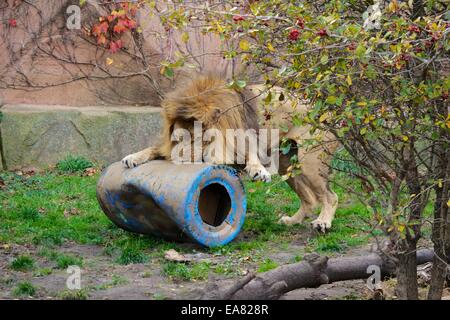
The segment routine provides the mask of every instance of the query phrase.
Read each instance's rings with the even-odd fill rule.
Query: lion
[[[309,107],[308,103],[293,98],[281,88],[273,86],[269,92],[265,85],[250,85],[242,89],[227,86],[226,81],[217,76],[209,74],[195,77],[166,95],[162,102],[162,113],[163,123],[160,141],[157,145],[127,156],[121,161],[126,168],[133,168],[148,161],[156,159],[174,160],[173,153],[178,142],[173,140],[175,133],[182,128],[193,134],[195,122],[202,123],[202,133],[212,129],[219,132],[224,139],[215,139],[211,141],[201,140],[202,152],[199,161],[215,164],[230,164],[227,160],[230,155],[228,145],[233,145],[239,137],[228,138],[226,132],[230,130],[245,130],[250,133],[245,138],[262,139],[256,134],[263,129],[272,130],[282,128],[278,133],[278,141],[270,141],[270,136],[266,141],[271,147],[280,143],[292,142],[293,146],[287,154],[280,153],[275,147],[271,157],[279,154],[278,173],[284,175],[292,171],[293,166],[292,157],[297,156],[300,174],[288,174],[287,182],[301,200],[301,206],[293,216],[282,216],[279,222],[288,225],[301,224],[306,217],[311,217],[316,207],[321,207],[320,214],[312,223],[314,229],[325,232],[331,228],[338,204],[338,196],[329,188],[329,164],[338,145],[334,136],[328,132],[311,133],[310,126],[294,126],[291,119],[305,113]],[[262,162],[259,152],[247,146],[243,155],[241,150],[236,151],[232,148],[231,160],[240,154],[245,163],[231,163],[242,167],[251,179],[271,182],[271,173]],[[321,139],[322,143],[313,147],[301,146],[311,139]],[[192,150],[188,160],[195,160]]]

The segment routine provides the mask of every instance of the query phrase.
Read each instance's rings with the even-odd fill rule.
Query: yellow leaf
[[[398,9],[398,5],[396,0],[395,0],[391,2],[388,7],[389,12],[396,12]]]
[[[319,120],[321,123],[325,121],[328,117],[328,113],[325,113],[321,115],[319,119]]]
[[[216,23],[217,29],[219,33],[223,33],[225,29],[217,22]]]
[[[353,85],[352,84],[352,80],[350,76],[351,75],[347,75],[347,77],[346,81],[349,86]]]
[[[358,102],[357,105],[360,106],[367,106],[367,102]]]
[[[106,57],[106,64],[109,65],[113,64],[114,60],[108,57],[107,59]]]
[[[409,137],[405,135],[403,135],[402,138],[403,141],[407,142],[409,139]]]
[[[181,38],[184,43],[187,43],[189,40],[189,33],[185,32],[183,33]]]
[[[271,43],[267,44],[267,47],[269,51],[274,52],[275,50],[275,49]]]
[[[250,45],[248,41],[246,40],[241,40],[239,44],[240,49],[244,51],[248,51],[250,49]]]
[[[399,225],[398,227],[398,231],[402,233],[405,229],[405,225]]]
[[[439,179],[438,182],[438,187],[441,188],[443,187],[442,179]]]
[[[450,198],[447,203],[447,206],[450,207]]]

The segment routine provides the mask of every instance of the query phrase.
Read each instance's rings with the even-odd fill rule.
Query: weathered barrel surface
[[[135,233],[148,234],[172,240],[184,241],[191,240],[210,247],[223,245],[233,240],[240,230],[244,222],[246,210],[246,198],[243,185],[236,171],[232,168],[221,165],[197,164],[174,164],[167,161],[155,160],[132,169],[125,169],[121,163],[115,163],[105,169],[100,178],[97,187],[97,197],[104,212],[115,224],[124,229]]]

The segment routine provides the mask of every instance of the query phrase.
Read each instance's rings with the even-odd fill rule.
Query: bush
[[[65,173],[75,173],[82,172],[88,168],[92,167],[94,166],[92,162],[81,156],[75,156],[69,155],[64,159],[58,162],[57,165],[57,169],[62,172]]]
[[[13,260],[10,265],[11,269],[15,270],[16,271],[28,271],[34,268],[34,261],[31,257],[24,255],[22,255]]]
[[[25,281],[24,282],[20,282],[14,290],[13,293],[14,296],[34,296],[36,293],[36,289],[32,283]]]

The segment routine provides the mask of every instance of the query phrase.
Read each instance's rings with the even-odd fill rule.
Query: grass
[[[65,159],[62,160],[57,163],[57,169],[62,172],[65,173],[77,173],[82,172],[86,169],[94,166],[94,164],[90,161],[83,157],[79,156],[68,155]]]
[[[275,177],[270,185],[260,182],[244,181],[247,192],[248,204],[247,218],[239,238],[226,246],[208,249],[196,248],[196,250],[223,257],[220,263],[199,262],[190,264],[182,264],[163,260],[164,252],[169,249],[175,249],[180,252],[192,252],[192,248],[152,237],[133,234],[120,229],[113,224],[100,209],[96,197],[96,184],[100,174],[85,176],[79,173],[93,164],[78,157],[68,157],[59,163],[57,170],[49,170],[30,177],[21,176],[11,172],[0,172],[0,177],[6,185],[0,192],[0,244],[33,245],[37,248],[41,248],[38,255],[47,260],[52,266],[35,270],[35,262],[31,256],[18,257],[10,263],[10,268],[15,271],[33,272],[36,277],[48,276],[55,269],[65,269],[71,265],[83,266],[83,258],[61,251],[63,245],[98,245],[104,247],[104,253],[110,256],[112,263],[125,265],[137,263],[157,264],[164,276],[175,281],[199,281],[207,279],[211,272],[224,276],[238,276],[250,268],[256,268],[260,272],[271,270],[278,265],[277,261],[267,259],[268,252],[288,251],[292,242],[302,243],[302,250],[293,252],[292,262],[297,261],[307,252],[318,251],[329,255],[366,243],[369,239],[369,230],[364,221],[370,217],[369,211],[354,200],[340,185],[355,184],[341,173],[334,175],[338,183],[332,185],[340,199],[340,205],[331,231],[325,235],[313,233],[307,225],[287,226],[278,223],[280,217],[285,214],[293,215],[300,205],[298,197],[280,177]],[[61,299],[66,298],[83,299],[85,292],[61,292]],[[106,285],[113,286],[122,284],[120,278],[110,280]],[[346,162],[336,164],[351,170],[351,166]],[[70,216],[63,212],[74,212]]]
[[[42,268],[37,270],[33,273],[34,278],[35,277],[44,277],[49,275],[53,273],[53,272],[52,268]]]
[[[259,265],[258,272],[260,273],[269,271],[278,267],[278,263],[270,259],[265,259],[263,263]]]
[[[87,300],[89,296],[88,292],[85,290],[82,289],[78,290],[65,290],[61,292],[58,294],[58,298],[62,300]]]
[[[76,265],[81,267],[83,263],[83,262],[82,258],[77,257],[69,255],[61,254],[59,255],[58,255],[55,261],[58,269],[66,269],[70,266],[72,266]]]
[[[52,170],[28,178],[11,173],[0,173],[1,178],[6,182],[6,189],[0,193],[0,242],[5,243],[32,244],[48,247],[59,246],[67,242],[101,245],[105,247],[105,253],[110,254],[119,264],[146,263],[152,254],[161,252],[170,248],[177,248],[176,244],[149,237],[133,235],[118,228],[101,212],[96,199],[96,185],[98,174],[86,177],[75,174],[61,174]],[[233,242],[221,248],[211,249],[211,252],[229,253],[238,251],[245,255],[250,252],[263,251],[267,248],[267,244],[289,242],[289,239],[308,230],[305,225],[287,226],[277,223],[281,215],[295,213],[300,205],[298,198],[286,183],[275,177],[273,182],[268,185],[261,182],[245,181],[248,197],[248,209],[247,218],[243,227],[243,233],[247,235],[245,239]],[[360,244],[364,240],[358,235],[362,230],[363,221],[358,221],[358,216],[367,216],[367,210],[361,206],[351,204],[339,208],[332,232],[324,236],[312,237],[307,244],[313,250],[326,251],[339,251],[346,247]],[[343,204],[349,197],[345,191],[336,186],[335,188]],[[75,215],[65,216],[63,212],[74,209]],[[67,265],[62,257],[61,265]]]
[[[111,276],[111,281],[104,283],[100,285],[95,288],[97,290],[104,290],[118,286],[127,284],[128,283],[128,279],[119,275],[115,275],[115,274]]]
[[[207,279],[210,269],[210,264],[206,262],[195,263],[191,265],[169,261],[163,264],[162,269],[162,274],[167,277],[173,280],[191,281],[192,280],[203,280]]]
[[[83,263],[83,259],[80,257],[75,256],[70,254],[60,253],[54,250],[50,249],[44,247],[39,253],[40,256],[42,256],[46,258],[50,261],[55,263],[55,267],[58,269],[66,269],[70,266],[74,266],[74,265],[82,267]]]
[[[120,264],[126,265],[130,264],[139,263],[143,263],[148,262],[149,258],[146,254],[141,251],[145,248],[142,248],[139,244],[139,242],[131,242],[125,246],[121,249],[121,253],[119,257],[118,257],[116,261]]]
[[[27,296],[33,296],[35,295],[37,290],[35,286],[31,283],[27,281],[25,281],[18,283],[18,285],[14,288],[13,293],[13,295],[18,297]]]
[[[29,271],[33,269],[34,267],[34,261],[32,257],[25,255],[21,255],[13,260],[10,265],[10,269],[17,271]]]

